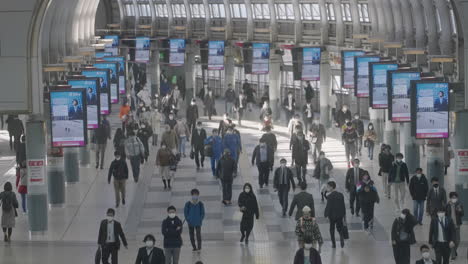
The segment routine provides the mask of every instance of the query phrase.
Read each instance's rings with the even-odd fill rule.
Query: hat
[[[311,210],[312,209],[308,206],[304,206],[302,209],[303,212],[310,212]]]

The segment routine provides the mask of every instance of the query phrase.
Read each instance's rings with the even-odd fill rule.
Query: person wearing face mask
[[[151,108],[157,110],[157,111],[161,111],[161,101],[159,96],[160,95],[156,93],[154,96],[154,98],[152,102]]]
[[[293,177],[293,173],[291,169],[286,166],[287,162],[283,157],[280,161],[280,167],[275,170],[274,176],[273,185],[275,192],[278,192],[279,201],[282,207],[283,216],[285,216],[288,208],[288,200],[289,192],[292,187],[294,193],[296,186]]]
[[[144,147],[144,159],[147,163],[148,160],[149,154],[149,142],[148,144],[149,139],[152,135],[152,128],[146,123],[142,123],[137,133],[137,137],[139,138],[142,143]]]
[[[352,167],[350,162],[352,159],[353,161],[356,156],[358,135],[355,128],[354,127],[351,122],[347,122],[345,126],[344,132],[342,134],[342,141],[345,147],[345,153],[348,165],[348,168]]]
[[[348,108],[348,106],[347,105],[343,105],[340,111],[337,112],[335,117],[335,121],[336,127],[340,128],[344,125],[346,124],[345,120],[351,120],[352,117],[351,112]]]
[[[299,182],[306,182],[307,167],[308,161],[308,153],[310,149],[310,145],[309,141],[305,139],[305,135],[303,134],[302,130],[299,130],[296,135],[296,136],[291,138],[290,147],[292,150],[292,164],[295,165],[296,171],[296,175]]]
[[[190,132],[188,127],[185,122],[182,118],[179,118],[175,127],[174,126],[174,131],[175,131],[178,138],[179,145],[178,152],[179,153],[181,153],[183,157],[186,157],[186,150],[185,148],[186,142],[190,140]]]
[[[413,213],[417,220],[420,225],[422,225],[423,218],[424,212],[424,203],[426,199],[429,188],[428,182],[426,176],[421,172],[423,172],[422,168],[417,168],[415,172],[416,174],[411,178],[409,186],[409,191],[411,196],[413,200]]]
[[[233,107],[236,99],[236,94],[233,88],[232,89],[232,84],[228,84],[228,87],[224,95],[225,99],[225,112],[228,113],[228,111],[231,115],[233,111]]]
[[[303,124],[300,120],[300,118],[299,114],[296,114],[292,116],[293,117],[289,120],[288,127],[289,135],[292,136],[296,134],[298,130],[302,130],[303,128]]]
[[[343,193],[336,191],[336,183],[331,180],[327,184],[327,202],[326,207],[324,213],[324,217],[328,218],[330,226],[329,227],[330,235],[332,243],[332,248],[336,248],[335,233],[335,226],[339,234],[340,238],[341,249],[344,247],[344,222],[346,219],[346,210]]]
[[[354,119],[351,121],[356,130],[358,136],[357,143],[357,151],[360,157],[361,155],[361,151],[363,142],[364,130],[364,124],[360,117],[358,113],[357,112],[354,116]]]
[[[425,244],[420,247],[421,256],[423,257],[421,259],[416,261],[415,264],[437,264],[437,262],[435,260],[431,259],[430,247]]]
[[[156,161],[155,165],[160,167],[159,168],[159,172],[163,182],[165,191],[167,188],[171,189],[171,185],[172,173],[170,172],[171,160],[173,154],[171,152],[164,143],[161,143],[161,147],[158,151],[156,155]]]
[[[298,240],[299,247],[304,247],[305,240],[311,240],[313,247],[320,252],[323,243],[323,239],[318,225],[315,218],[311,216],[311,208],[305,205],[302,210],[303,214],[297,221],[295,232]]]
[[[283,103],[283,107],[285,112],[286,118],[286,124],[289,124],[291,120],[295,113],[296,106],[296,102],[294,97],[293,96],[292,92],[288,92],[288,94],[286,98],[284,99]]]
[[[330,178],[330,175],[333,168],[333,166],[331,162],[328,158],[326,158],[325,154],[322,150],[319,154],[319,158],[317,162],[314,170],[313,177],[319,181],[319,182],[318,186],[321,193],[321,201],[324,202],[324,192],[326,189],[326,184]]]
[[[143,143],[138,139],[133,131],[128,131],[128,137],[125,141],[125,152],[130,160],[130,162],[132,169],[134,180],[136,182],[138,182],[140,171],[140,163],[143,162],[144,154],[145,154],[144,149]]]
[[[94,131],[93,141],[96,145],[96,169],[98,169],[100,164],[100,169],[103,169],[104,162],[105,156],[105,152],[107,144],[108,138],[109,140],[111,136],[110,127],[107,121],[106,123],[103,119],[100,126]]]
[[[436,216],[439,209],[441,208],[445,208],[447,204],[447,197],[445,189],[443,187],[439,186],[439,180],[436,176],[431,179],[432,188],[430,188],[428,194],[427,193],[426,213],[431,216],[434,217]]]
[[[167,208],[168,218],[164,219],[162,223],[161,232],[164,238],[164,252],[166,260],[166,264],[179,264],[179,259],[181,247],[183,243],[182,239],[183,223],[177,215],[176,217],[176,209],[174,206],[170,206]]]
[[[191,192],[192,199],[189,201],[187,201],[184,207],[184,216],[187,222],[189,229],[190,240],[192,245],[193,251],[200,251],[202,247],[202,243],[201,230],[202,223],[205,216],[205,208],[203,202],[199,201],[199,196],[200,194],[198,189],[192,189]],[[196,230],[197,244],[195,244],[195,232]]]
[[[400,215],[394,221],[392,225],[391,233],[391,237],[393,250],[394,259],[396,264],[410,264],[410,246],[416,243],[414,231],[414,226],[417,225],[417,220],[413,217],[408,209],[403,209]]]
[[[139,118],[140,124],[145,123],[149,123],[151,119],[151,111],[149,107],[144,107],[143,106],[142,111],[140,114],[140,120]]]
[[[259,115],[260,123],[260,130],[261,130],[266,126],[272,126],[272,110],[269,105],[269,103],[268,101],[264,101],[262,107],[260,111],[260,117]]]
[[[259,209],[256,197],[253,192],[252,187],[250,183],[245,183],[243,188],[243,192],[241,192],[238,198],[238,205],[240,210],[242,214],[242,219],[240,225],[241,237],[240,241],[242,243],[245,239],[245,244],[249,244],[249,237],[254,225],[254,216],[258,221],[259,217]]]
[[[170,113],[168,117],[168,118],[165,123],[167,124],[165,125],[169,125],[171,130],[173,130],[177,123],[177,119],[176,121],[173,113]]]
[[[142,112],[146,111],[144,102],[142,101],[141,101],[138,106],[137,111],[136,109],[136,114],[137,118],[140,118],[142,113]]]
[[[302,111],[303,118],[305,125],[305,130],[308,131],[308,127],[309,129],[312,124],[314,119],[314,111],[312,105],[310,101],[306,101],[308,102],[303,106]]]
[[[276,135],[272,132],[272,128],[271,126],[267,126],[262,130],[265,132],[262,136],[260,140],[264,141],[269,146],[272,148],[274,154],[276,152],[278,143],[277,140]]]
[[[243,117],[244,112],[247,106],[247,100],[243,93],[241,92],[238,97],[235,102],[235,112],[237,112],[238,124],[241,125],[241,121]]]
[[[207,148],[207,144],[211,146],[211,157],[210,155],[211,161],[211,165],[212,173],[215,178],[216,174],[216,165],[219,160],[221,156],[223,151],[222,140],[220,136],[219,137],[217,128],[212,130],[212,135],[204,140],[205,148],[205,152]]]
[[[135,263],[136,264],[165,264],[165,257],[164,252],[161,248],[155,247],[155,244],[156,240],[154,236],[150,234],[149,234],[144,237],[143,243],[144,241],[145,246],[140,248],[139,249]]]
[[[198,107],[195,99],[192,99],[191,103],[190,104],[187,108],[186,113],[187,125],[189,128],[191,133],[194,129],[195,129],[197,120],[199,117]]]
[[[373,123],[369,123],[368,126],[368,128],[364,135],[364,147],[367,147],[368,151],[368,158],[371,160],[373,160],[373,155],[375,143],[377,139],[377,135],[374,128]]]
[[[197,122],[197,128],[192,131],[191,140],[191,151],[193,154],[195,161],[197,168],[197,172],[200,168],[200,164],[203,169],[204,166],[204,158],[205,160],[204,147],[205,147],[204,142],[207,137],[205,129],[202,128],[202,124],[201,122]]]
[[[404,204],[406,192],[406,187],[409,183],[409,173],[408,168],[406,164],[403,160],[403,154],[398,152],[395,156],[397,160],[393,164],[390,170],[388,180],[389,183],[394,192],[394,202],[396,211],[400,211]]]
[[[313,241],[310,239],[306,239],[304,242],[304,247],[297,250],[294,260],[293,264],[322,264],[322,262],[320,254],[313,246]]]
[[[161,144],[163,144],[164,143],[169,150],[171,150],[174,155],[176,154],[179,146],[179,141],[175,131],[172,129],[171,129],[169,125],[165,125],[165,131],[162,135],[161,140]]]
[[[256,146],[253,152],[251,161],[252,165],[256,164],[259,173],[258,177],[259,183],[260,188],[263,188],[264,185],[268,186],[269,182],[269,176],[270,172],[273,168],[274,155],[273,151],[269,145],[268,147],[264,141],[260,140],[259,145]]]
[[[324,125],[320,123],[318,119],[314,119],[309,129],[310,135],[310,141],[312,149],[312,152],[314,163],[316,163],[320,152],[322,152],[322,146],[323,144],[326,140],[326,130]]]
[[[464,211],[463,206],[458,199],[458,194],[455,192],[450,192],[449,197],[450,198],[448,204],[447,202],[446,211],[446,215],[451,218],[454,223],[455,227],[455,231],[454,246],[451,250],[451,260],[455,260],[458,255],[457,252],[458,247],[460,243],[460,230],[461,226],[463,223],[462,217],[464,216]]]
[[[387,197],[389,199],[391,199],[391,190],[389,182],[388,184],[388,179],[389,173],[393,165],[394,160],[394,156],[391,152],[391,147],[388,145],[382,144],[381,149],[381,153],[379,153],[379,165],[380,169],[378,174],[382,177],[382,181],[384,193]]]
[[[433,217],[430,224],[429,237],[429,244],[433,247],[435,251],[436,259],[437,263],[444,264],[449,264],[450,258],[451,249],[455,248],[456,232],[456,228],[452,218],[446,215],[446,211],[444,207],[437,210],[437,216]]]
[[[158,135],[160,135],[161,131],[161,124],[162,116],[158,109],[155,108],[151,113],[150,123],[152,130],[152,144],[153,146],[157,146],[158,142]]]
[[[232,193],[232,186],[234,175],[235,170],[236,172],[236,161],[232,158],[231,153],[229,149],[224,149],[223,156],[219,160],[216,166],[216,177],[220,179],[222,186],[222,196],[223,198],[222,203],[227,206],[227,205],[231,205]]]
[[[359,200],[362,211],[362,215],[364,231],[371,233],[373,230],[373,225],[374,211],[375,203],[379,204],[380,200],[376,189],[373,185],[373,182],[369,179],[369,175],[365,175],[363,178],[364,182],[367,176],[368,183],[362,183],[361,188],[358,192]]]
[[[356,216],[360,217],[359,216],[360,206],[359,197],[357,194],[357,185],[363,180],[363,176],[367,173],[364,169],[360,168],[360,160],[358,159],[354,159],[353,162],[353,168],[349,168],[346,174],[345,187],[346,191],[350,194],[350,204],[351,214],[354,215],[355,210],[353,209],[356,209]],[[355,201],[356,203],[356,207],[354,207]]]
[[[115,194],[116,208],[118,208],[120,203],[120,195],[122,199],[122,204],[125,205],[126,182],[129,173],[128,168],[126,161],[121,158],[120,152],[116,151],[114,154],[115,158],[112,162],[109,169],[108,176],[108,184],[110,184],[112,176],[114,177],[114,188]]]
[[[128,249],[128,244],[120,222],[114,220],[115,214],[115,209],[109,208],[106,213],[107,217],[106,219],[101,221],[99,230],[98,235],[98,244],[100,247],[102,254],[102,263],[109,264],[109,257],[111,257],[111,264],[118,264],[118,252],[120,248],[121,241],[126,249]]]
[[[204,98],[204,100],[203,100],[206,113],[206,116],[207,114],[210,121],[213,115],[216,115],[215,104],[215,99],[212,91],[210,89],[208,93]]]

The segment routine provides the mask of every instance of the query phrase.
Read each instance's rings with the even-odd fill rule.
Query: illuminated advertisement
[[[224,63],[225,45],[224,41],[209,41],[208,46],[208,70],[224,70]]]
[[[126,92],[126,68],[125,57],[123,56],[113,56],[109,57],[106,57],[102,58],[104,61],[117,62],[119,63],[118,71],[119,81],[119,86],[118,84],[120,94],[125,94]]]
[[[372,62],[378,62],[380,61],[380,57],[376,56],[360,56],[354,58],[355,60],[355,95],[358,97],[369,97],[369,63]]]
[[[355,67],[354,69],[355,63],[354,58],[357,56],[362,56],[366,53],[363,51],[342,51],[342,56],[341,54],[342,62],[341,68],[342,70],[342,74],[341,78],[342,82],[342,87],[344,88],[351,89],[355,89]]]
[[[301,79],[305,81],[319,81],[320,79],[320,72],[321,52],[321,48],[303,48],[303,54],[302,73],[302,77]]]
[[[110,89],[110,81],[109,83],[110,75],[110,71],[107,69],[100,69],[98,70],[83,70],[81,74],[89,78],[98,78],[99,82],[100,90],[100,112],[102,115],[106,115],[110,114],[110,102],[111,104],[109,91]]]
[[[169,62],[170,66],[183,66],[185,62],[185,39],[170,39],[170,51]]]
[[[369,83],[370,89],[370,104],[373,109],[384,109],[388,108],[388,98],[387,93],[388,95],[387,80],[387,72],[399,69],[398,68],[398,64],[394,62],[382,62],[380,63],[370,63],[370,85]]]
[[[58,90],[54,90],[50,92],[50,105],[51,127],[51,131],[52,147],[82,147],[86,145],[87,141],[87,135],[86,131],[87,127],[87,111],[85,95],[85,89],[62,89]]]
[[[102,58],[107,56],[111,56],[114,55],[110,52],[95,52],[95,58],[98,59],[102,59]]]
[[[268,74],[269,72],[269,68],[270,48],[270,44],[268,43],[253,43],[252,47],[253,51],[252,72],[252,74]]]
[[[105,46],[105,52],[109,52],[112,53],[113,56],[118,56],[119,54],[119,36],[115,35],[107,35],[109,36],[105,36],[104,39],[111,39],[113,40],[112,43],[106,43]]]
[[[390,71],[387,73],[388,89],[389,119],[393,122],[411,122],[411,94],[410,85],[412,80],[420,80],[421,76],[420,72],[416,71]]]
[[[137,37],[136,40],[135,60],[135,61],[141,63],[146,63],[150,62],[150,38],[148,37]]]
[[[85,79],[70,79],[67,81],[69,85],[71,85],[72,89],[78,88],[81,89],[85,89],[86,106],[87,124],[87,129],[94,129],[98,128],[99,123],[100,119],[100,92],[98,88],[98,78],[87,78]]]
[[[93,65],[95,68],[102,69],[109,69],[110,71],[110,87],[111,103],[118,103],[119,101],[119,78],[118,80],[117,75],[119,64],[120,63],[114,62],[98,62],[100,63],[96,63]],[[110,106],[109,108],[109,113],[110,111]]]

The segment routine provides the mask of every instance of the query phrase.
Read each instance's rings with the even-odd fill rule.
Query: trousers
[[[260,162],[257,166],[259,173],[259,183],[260,187],[264,187],[262,186],[264,185],[268,186],[269,180],[270,167],[268,162]]]
[[[434,247],[436,258],[437,263],[444,264],[449,264],[450,259],[450,255],[451,251],[448,242],[436,242],[434,246]]]
[[[196,249],[201,249],[202,244],[201,231],[201,226],[190,226],[189,224],[189,234],[191,243],[193,248]],[[197,243],[198,247],[196,246],[195,241],[195,233],[196,231],[196,235]]]
[[[177,264],[179,263],[180,249],[181,248],[164,248],[165,262],[167,264]]]
[[[332,245],[336,246],[335,235],[335,227],[338,232],[340,237],[340,241],[344,243],[344,239],[342,234],[343,226],[343,219],[329,219],[330,226],[329,227],[330,235],[332,243]]]
[[[102,167],[104,163],[105,154],[106,146],[107,144],[105,143],[103,144],[96,144],[96,164],[97,167],[100,163],[101,167]]]
[[[110,243],[102,246],[102,263],[105,264],[109,264],[109,257],[111,257],[111,263],[114,264],[118,264],[118,249],[116,244],[114,243]]]
[[[399,211],[404,207],[404,203],[406,192],[406,183],[404,182],[400,182],[398,183],[392,183],[391,186],[393,188],[394,192],[394,199],[395,209]]]
[[[126,181],[125,179],[117,180],[119,179],[114,179],[114,187],[115,195],[116,205],[119,205],[122,197],[122,200],[125,200],[126,188]]]
[[[203,148],[194,148],[194,149],[195,162],[198,169],[200,166],[201,165],[203,167],[205,157],[204,153]],[[201,164],[200,162],[201,160]]]
[[[401,243],[401,242],[394,245],[393,246],[393,251],[395,262],[397,264],[410,264],[410,247],[409,243]]]
[[[288,206],[288,201],[289,189],[287,185],[280,185],[278,189],[278,193],[279,201],[281,205],[283,210],[283,214],[287,212]]]
[[[351,211],[354,211],[355,208],[356,214],[359,214],[360,210],[360,204],[359,197],[357,193],[356,189],[350,191],[350,205]],[[357,204],[354,206],[355,202]]]
[[[422,223],[424,212],[424,206],[425,200],[413,200],[413,212],[415,217],[418,222]]]
[[[223,193],[223,201],[231,201],[232,197],[232,181],[222,181]]]
[[[131,166],[133,175],[135,182],[137,182],[139,178],[140,168],[140,162],[141,157],[139,156],[129,156]]]

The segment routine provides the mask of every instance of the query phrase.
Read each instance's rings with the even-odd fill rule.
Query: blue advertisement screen
[[[169,62],[170,66],[180,66],[184,65],[185,61],[185,47],[186,49],[185,43],[185,39],[170,39],[170,51]]]
[[[137,62],[144,63],[148,63],[150,60],[150,38],[148,37],[137,37],[136,40],[135,60]]]
[[[416,138],[424,139],[425,138],[448,138],[449,134],[449,84],[444,82],[438,83],[439,82],[429,83],[417,82],[416,87]]]
[[[303,51],[302,77],[302,80],[309,81],[319,81],[320,79],[320,70],[321,52],[321,48],[304,48]]]
[[[357,83],[356,92],[356,96],[359,97],[369,97],[369,63],[372,62],[378,62],[380,61],[380,57],[376,56],[365,56],[360,57],[355,57],[355,71],[356,73],[355,80]]]
[[[100,116],[99,109],[100,96],[99,98],[100,92],[97,88],[97,81],[93,80],[88,80],[85,79],[81,80],[68,80],[68,84],[72,86],[72,88],[85,88],[85,94],[87,106],[87,129],[94,129],[98,128]]]
[[[392,72],[391,75],[391,104],[391,122],[407,122],[411,121],[411,96],[410,85],[412,80],[421,80],[420,72]]]
[[[387,76],[387,71],[398,70],[398,64],[394,63],[387,64],[371,64],[372,70],[371,104],[371,107],[375,109],[384,109],[388,108],[388,99]]]
[[[355,65],[354,58],[357,56],[361,56],[365,54],[365,52],[363,51],[343,51],[342,54],[342,70],[343,74],[342,78],[343,80],[342,85],[343,83],[343,88],[352,89],[356,88],[355,87],[355,80],[354,63]]]
[[[125,88],[126,90],[126,76],[125,65],[126,65],[125,61],[125,57],[121,56],[114,56],[112,57],[104,57],[103,60],[105,61],[118,62],[119,64],[118,70],[119,82],[119,86],[118,84],[120,94],[124,94],[126,93]]]
[[[252,73],[253,74],[268,74],[269,72],[270,47],[270,43],[253,43],[252,47],[253,49]]]
[[[100,59],[106,57],[106,56],[110,56],[114,55],[110,52],[96,52],[95,55],[96,59]]]
[[[224,62],[225,46],[225,42],[223,41],[209,41],[208,46],[209,51],[208,62],[208,70],[223,70],[224,68]]]
[[[93,65],[95,68],[102,69],[109,69],[110,71],[110,87],[111,103],[118,103],[119,99],[118,94],[119,94],[118,90],[118,86],[119,82],[117,77],[118,67],[119,63],[110,62],[106,63],[102,62],[101,63],[97,63]]]
[[[109,93],[110,87],[109,76],[109,72],[106,68],[105,70],[83,70],[81,74],[85,76],[90,78],[94,77],[99,79],[100,91],[100,113],[103,115],[107,115],[110,113],[109,106],[110,102]]]
[[[119,55],[119,36],[115,35],[108,35],[103,38],[105,39],[111,39],[113,40],[112,43],[106,43],[105,47],[105,51],[108,52],[112,53],[113,56],[115,56]]]

